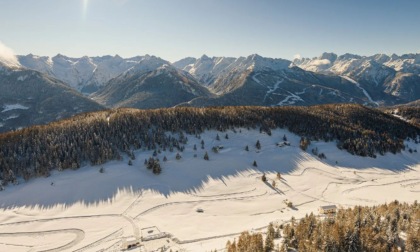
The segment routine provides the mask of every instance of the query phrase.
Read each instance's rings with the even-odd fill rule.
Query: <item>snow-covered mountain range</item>
[[[209,57],[205,55],[199,58],[189,57],[172,63],[173,66],[187,73],[198,83],[220,98],[212,99],[212,105],[226,105],[225,96],[243,87],[248,81],[253,81],[265,89],[264,95],[256,98],[254,93],[246,93],[252,90],[241,90],[242,102],[255,97],[253,104],[273,106],[298,104],[303,105],[334,102],[354,102],[375,105],[390,105],[410,102],[420,98],[420,54],[391,55],[379,54],[371,56],[362,56],[351,54],[337,55],[333,53],[323,53],[320,57],[296,59],[292,61],[281,59],[266,58],[255,54],[247,57]],[[102,97],[99,101],[108,99],[102,95],[111,88],[106,86],[113,82],[114,90],[119,88],[112,79],[117,78],[121,83],[125,83],[124,78],[128,78],[128,73],[137,75],[154,71],[164,65],[171,65],[169,62],[154,56],[147,55],[124,59],[117,55],[113,56],[72,58],[58,54],[53,57],[43,57],[31,55],[18,56],[19,63],[25,67],[36,70],[54,77],[66,83],[71,87],[87,95],[97,91],[100,95],[95,95],[91,97]],[[309,92],[312,98],[304,98],[300,95],[315,87],[316,92]],[[299,90],[296,85],[290,84],[290,78],[294,82],[303,85]],[[256,77],[261,74],[271,76],[260,80]],[[326,94],[335,94],[336,99],[326,98]],[[351,92],[348,88],[349,82],[353,87]],[[115,104],[128,104],[121,100]],[[235,105],[231,98],[228,104]],[[363,97],[359,97],[359,93],[363,93]],[[322,79],[322,83],[316,81]],[[297,67],[306,71],[298,70]],[[332,78],[325,77],[326,74]]]
[[[0,128],[5,129],[48,122],[56,118],[105,107],[124,107],[151,108],[183,106],[261,105],[266,106],[309,105],[331,103],[358,103],[373,106],[404,104],[420,99],[420,54],[390,55],[379,54],[371,56],[362,56],[350,54],[338,55],[331,53],[323,53],[320,57],[296,59],[293,61],[263,57],[256,54],[245,57],[209,57],[205,55],[199,58],[187,58],[171,63],[158,57],[147,55],[124,59],[118,55],[112,56],[72,58],[59,54],[53,57],[36,56],[31,54],[24,56],[17,56],[17,61],[0,63],[0,73],[2,92],[0,104],[4,118],[0,118]],[[45,108],[50,100],[38,100],[30,106],[25,99],[29,97],[44,97],[45,91],[53,87],[60,95],[55,96],[57,100],[69,101],[68,93],[90,105],[80,106],[72,105],[66,109],[63,103],[54,103],[55,109],[45,120],[37,119],[26,120],[27,124],[21,122],[14,124],[9,124],[18,117],[10,111],[28,112],[28,115],[45,114],[40,112],[30,113],[23,107]],[[14,92],[18,84],[25,92]],[[34,88],[34,82],[41,86]],[[24,99],[23,95],[29,96]]]
[[[59,54],[53,57],[37,56],[30,54],[25,56],[18,56],[18,60],[22,66],[50,75],[66,83],[73,88],[84,93],[90,93],[96,91],[111,79],[132,68],[137,65],[142,65],[142,61],[151,57],[147,55],[124,59],[117,55],[113,56],[92,57],[72,58]]]

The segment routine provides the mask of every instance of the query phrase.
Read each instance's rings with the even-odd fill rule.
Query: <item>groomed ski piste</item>
[[[381,155],[376,158],[354,156],[343,150],[338,149],[335,142],[312,141],[306,152],[299,148],[299,137],[284,129],[273,130],[271,136],[257,130],[237,129],[224,132],[207,131],[199,136],[187,135],[188,140],[180,160],[176,160],[177,150],[158,153],[162,170],[162,174],[156,175],[143,164],[145,160],[152,156],[153,150],[136,150],[132,166],[127,165],[129,158],[125,155],[122,161],[112,161],[100,166],[87,165],[77,170],[54,171],[50,177],[32,179],[27,182],[20,181],[20,185],[8,185],[0,194],[0,251],[121,251],[130,239],[138,240],[140,245],[128,251],[187,251],[208,251],[216,249],[223,251],[227,240],[237,238],[242,231],[265,232],[270,221],[277,225],[289,222],[292,216],[298,219],[312,212],[318,215],[318,207],[325,205],[334,205],[345,208],[360,205],[376,205],[395,200],[411,203],[420,197],[420,156],[417,143],[406,141],[407,148],[402,153]],[[321,160],[310,151],[315,148],[327,158]],[[279,147],[276,143],[283,142],[284,134],[291,145]],[[217,154],[211,150],[216,146],[222,147]],[[202,159],[207,150],[209,161]],[[261,150],[256,148],[257,139],[261,144]],[[288,207],[284,202],[292,202],[293,207]],[[201,148],[200,140],[204,140],[204,149]],[[264,173],[268,181],[261,181]],[[252,166],[255,159],[258,167]],[[165,155],[169,161],[162,161]],[[249,152],[244,149],[248,144]],[[215,140],[218,133],[220,140]],[[104,173],[98,172],[103,167]]]

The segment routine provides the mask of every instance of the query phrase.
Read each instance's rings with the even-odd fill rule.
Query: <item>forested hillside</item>
[[[418,126],[420,126],[420,100],[416,100],[416,101],[409,103],[406,104],[389,107],[385,107],[381,109],[383,111],[389,114],[402,117],[403,119],[408,121],[409,122]]]
[[[412,252],[419,251],[420,247],[420,230],[419,226],[420,210],[420,205],[416,202],[410,205],[396,201],[389,204],[373,207],[358,207],[339,210],[336,217],[332,219],[319,220],[312,214],[304,218],[297,222],[287,225],[284,230],[285,240],[284,252],[289,247],[294,247],[301,251],[317,251],[321,249],[325,251],[400,251],[401,247],[406,249],[402,251]]]
[[[351,252],[364,251],[400,251],[415,252],[420,250],[420,228],[419,224],[420,214],[420,206],[415,200],[414,204],[401,203],[395,201],[388,204],[384,204],[379,206],[367,207],[358,206],[353,208],[344,209],[340,209],[335,216],[324,217],[320,218],[312,213],[303,218],[298,221],[293,217],[288,225],[275,227],[271,223],[267,230],[265,243],[261,234],[249,234],[249,232],[243,232],[237,241],[228,241],[226,247],[226,251],[231,252],[241,251],[246,252],[271,251],[276,248],[273,241],[277,238],[283,237],[283,243],[276,251],[289,251],[297,249],[299,251],[347,251]]]
[[[404,148],[404,140],[408,138],[415,139],[420,135],[420,128],[377,110],[357,105],[340,104],[305,107],[279,107],[273,108],[257,107],[177,108],[152,110],[120,109],[103,111],[83,114],[47,125],[27,128],[18,131],[0,134],[0,179],[7,183],[15,181],[17,177],[31,178],[37,176],[46,176],[54,169],[76,169],[87,163],[95,165],[122,158],[121,154],[126,153],[133,158],[132,150],[139,149],[183,150],[183,145],[189,140],[184,133],[197,135],[208,129],[223,131],[233,128],[255,128],[270,135],[273,128],[285,128],[302,137],[303,148],[313,140],[337,141],[337,146],[355,155],[374,157],[387,152],[397,153]]]

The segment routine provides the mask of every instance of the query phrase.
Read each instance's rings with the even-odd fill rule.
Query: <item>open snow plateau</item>
[[[122,161],[113,161],[100,166],[87,165],[77,170],[54,171],[50,177],[33,179],[16,185],[10,185],[0,192],[0,251],[119,251],[127,237],[143,237],[142,246],[136,251],[152,251],[165,247],[166,251],[207,251],[224,248],[226,241],[239,236],[241,231],[264,231],[270,222],[278,224],[288,222],[291,217],[300,218],[311,212],[318,214],[318,206],[334,204],[344,208],[359,205],[376,205],[395,200],[410,202],[420,198],[420,152],[409,153],[408,149],[397,154],[388,154],[374,158],[354,156],[343,150],[339,150],[334,142],[312,142],[306,152],[299,148],[300,137],[282,129],[273,130],[270,136],[257,130],[238,129],[225,132],[207,131],[198,138],[190,134],[180,160],[175,159],[176,152],[163,151],[158,154],[163,172],[157,176],[145,167],[144,160],[152,156],[152,151],[138,150],[134,152],[136,158],[129,167],[127,157]],[[326,159],[320,159],[311,153],[312,147],[326,155]],[[284,134],[291,146],[275,144],[281,142]],[[408,147],[415,151],[418,146],[407,140]],[[213,146],[224,146],[217,154],[212,151]],[[293,202],[293,208],[286,207],[285,200]],[[255,144],[258,139],[261,144],[261,150],[256,149]],[[206,150],[210,157],[209,162],[203,159]],[[261,178],[265,172],[268,181],[264,183]],[[204,149],[201,148],[200,140],[204,140]],[[169,161],[162,162],[165,155]],[[281,178],[277,178],[277,172],[281,173]],[[221,140],[215,140],[218,133]],[[250,151],[244,150],[247,144]],[[252,165],[255,159],[257,167]],[[98,172],[103,167],[104,173]]]

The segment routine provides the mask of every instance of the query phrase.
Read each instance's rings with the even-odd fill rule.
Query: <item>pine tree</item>
[[[206,150],[204,157],[204,160],[209,160],[209,156]]]
[[[232,251],[231,248],[232,244],[231,244],[230,240],[228,240],[225,247],[227,252],[234,252],[236,251]]]
[[[356,228],[349,238],[348,248],[348,252],[357,252],[362,251],[362,249],[360,241],[359,233],[358,228]]]
[[[227,133],[225,136],[225,139],[229,139],[229,137]]]
[[[272,252],[270,251],[274,250],[274,245],[275,231],[272,223],[271,222],[267,228],[267,234],[265,242],[265,246],[264,248],[265,252]]]
[[[163,161],[166,162],[167,161],[167,157],[165,156],[164,155]]]
[[[253,166],[256,167],[257,167],[257,163],[254,159]]]
[[[180,160],[182,158],[180,154],[178,152],[176,155],[176,160]]]
[[[161,172],[161,167],[159,162],[157,161],[155,161],[153,165],[152,173],[153,172],[155,174],[160,174]]]
[[[248,151],[249,151],[249,149],[248,145],[246,145],[245,150]]]
[[[220,141],[219,133],[218,135],[217,133],[216,140]]]
[[[255,145],[258,150],[262,149],[261,148],[261,145],[259,140],[257,140],[256,145]]]
[[[305,151],[306,151],[308,146],[310,145],[310,141],[309,139],[305,137],[301,137],[300,144],[300,148]]]
[[[409,231],[407,235],[406,247],[406,251],[409,252],[415,252],[420,251],[420,228],[415,229],[417,228],[412,227]]]

